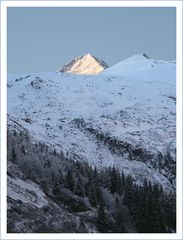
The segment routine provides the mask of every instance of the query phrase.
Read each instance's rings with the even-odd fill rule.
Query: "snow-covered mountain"
[[[177,65],[173,62],[160,61],[148,58],[143,55],[136,55],[116,65],[107,69],[100,74],[96,75],[76,75],[67,73],[63,73],[59,71],[55,73],[35,73],[23,76],[8,74],[8,112],[9,126],[14,129],[27,129],[35,140],[43,141],[57,149],[62,149],[66,155],[81,161],[87,161],[92,165],[97,166],[99,169],[105,166],[115,166],[119,169],[123,170],[125,174],[130,174],[136,183],[141,183],[144,177],[154,182],[161,183],[165,189],[175,188],[175,167],[176,111],[175,74]],[[73,68],[65,67],[64,71],[70,71],[74,72]],[[87,73],[87,66],[82,68],[82,73]],[[92,73],[91,68],[89,68],[88,73]]]
[[[97,74],[107,68],[108,68],[108,66],[104,61],[97,58],[88,53],[82,56],[76,58],[71,61],[67,64],[58,69],[59,72],[63,72],[77,74]]]
[[[176,66],[174,61],[171,61],[157,60],[149,57],[147,54],[143,53],[144,54],[137,54],[120,62],[115,65],[104,70],[101,74],[110,75],[128,76],[137,78],[138,79],[146,79],[154,81],[158,80],[165,81],[172,81],[173,78],[175,82],[175,66]]]

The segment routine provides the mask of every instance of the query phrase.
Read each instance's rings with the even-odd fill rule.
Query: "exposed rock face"
[[[87,55],[84,55],[74,59],[70,62],[59,69],[58,71],[63,72],[65,72],[77,74],[97,74],[104,70],[104,69],[108,68],[108,66],[104,61],[99,59],[95,57],[90,54],[85,54]]]

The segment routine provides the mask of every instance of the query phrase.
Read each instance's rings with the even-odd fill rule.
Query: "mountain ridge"
[[[175,78],[175,73],[173,76],[172,73],[174,73],[173,69],[174,69],[176,62],[174,61],[170,61],[155,59],[151,57],[150,57],[145,53],[139,53],[134,55],[133,55],[117,63],[101,72],[100,74],[111,75],[122,76],[120,75],[141,78],[145,76],[146,78],[146,76],[151,80],[153,80],[154,76],[156,78],[160,74],[161,74],[161,78],[166,78],[168,74],[166,73],[168,70],[170,75],[171,73],[170,79]],[[169,71],[170,67],[172,69]],[[162,73],[165,72],[165,74]],[[164,68],[163,70],[161,69]]]

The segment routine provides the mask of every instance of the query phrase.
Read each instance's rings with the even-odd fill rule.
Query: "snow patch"
[[[33,205],[38,208],[41,208],[48,205],[48,200],[47,202],[46,197],[42,190],[41,190],[37,184],[29,180],[30,181],[25,181],[21,179],[17,178],[8,177],[8,194],[7,192],[8,197],[9,197],[15,200],[19,200],[23,202],[24,203]]]

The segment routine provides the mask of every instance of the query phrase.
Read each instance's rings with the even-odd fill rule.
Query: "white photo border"
[[[183,240],[182,229],[182,175],[183,171],[182,166],[182,65],[182,1],[177,0],[163,1],[138,1],[133,1],[2,1],[1,4],[1,226],[0,239],[6,240],[7,239],[45,239],[109,239],[150,239],[170,239],[174,240],[178,239]],[[10,7],[175,7],[176,9],[176,95],[177,99],[176,112],[176,127],[177,167],[176,166],[177,172],[177,200],[176,205],[177,209],[176,213],[177,221],[177,229],[176,233],[147,234],[133,233],[134,234],[128,233],[109,233],[105,234],[101,233],[80,233],[53,233],[49,234],[25,233],[20,233],[16,234],[12,233],[7,233],[7,8]]]

